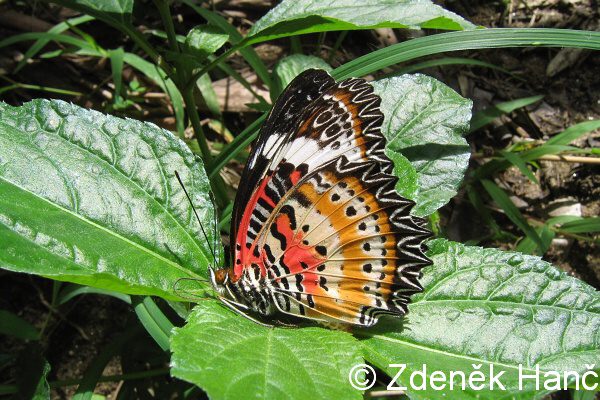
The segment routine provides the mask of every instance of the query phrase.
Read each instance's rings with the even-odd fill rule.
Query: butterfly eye
[[[214,272],[214,277],[215,283],[222,285],[225,285],[227,282],[229,277],[226,269],[219,269]]]

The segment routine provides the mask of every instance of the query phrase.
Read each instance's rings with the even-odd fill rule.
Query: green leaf
[[[470,131],[473,132],[490,123],[497,118],[505,114],[507,114],[519,108],[521,108],[534,103],[542,99],[543,95],[533,96],[496,104],[479,112],[474,114],[472,118]]]
[[[253,26],[249,33],[250,43],[254,39],[265,40],[308,33],[342,30],[369,29],[386,27],[391,28],[403,28],[418,29],[422,28],[459,30],[464,29],[473,29],[474,25],[455,14],[446,10],[430,1],[424,1],[370,0],[365,0],[358,2],[351,0],[336,0],[325,2],[314,0],[301,1],[293,0],[284,0],[276,7],[271,10]]]
[[[434,371],[442,371],[448,376],[450,371],[463,371],[468,376],[476,363],[489,377],[489,368],[493,363],[495,373],[506,371],[500,380],[507,390],[482,390],[450,391],[448,386],[443,390],[407,391],[412,399],[475,398],[495,399],[516,397],[526,399],[537,398],[549,390],[535,391],[535,381],[531,379],[523,380],[523,390],[518,392],[518,365],[522,364],[525,374],[532,374],[537,364],[542,372],[572,370],[581,373],[586,371],[586,364],[596,364],[600,356],[597,333],[600,325],[600,295],[594,288],[556,269],[538,257],[522,255],[518,253],[472,247],[439,239],[428,243],[428,254],[435,264],[425,269],[422,281],[425,288],[424,292],[414,296],[403,331],[398,331],[401,324],[393,320],[361,333],[368,360],[392,376],[399,370],[389,366],[394,363],[406,363],[407,369],[398,380],[401,385],[408,386],[407,379],[413,371],[420,370],[427,364],[428,377]]]
[[[134,0],[52,0],[52,2],[59,4],[72,9],[77,10],[90,15],[114,25],[125,25],[130,22],[133,9]]]
[[[401,195],[406,198],[414,201],[418,199],[419,187],[418,178],[419,180],[419,175],[409,160],[400,153],[391,151],[386,148],[386,155],[394,162],[394,175],[398,176],[398,181],[396,185],[396,189],[399,193]]]
[[[271,91],[271,98],[273,102],[277,99],[279,95],[288,84],[297,76],[304,71],[312,68],[321,69],[331,73],[332,67],[326,62],[320,58],[313,56],[299,54],[295,54],[290,56],[285,57],[277,63],[273,69],[273,75]]]
[[[8,311],[4,310],[0,310],[0,335],[7,335],[26,340],[38,340],[40,336],[38,330],[27,321]]]
[[[190,53],[194,55],[197,61],[202,62],[210,55],[214,53],[228,41],[229,35],[225,33],[218,27],[211,25],[202,25],[191,29],[186,36],[185,43]]]
[[[198,385],[213,399],[272,398],[301,399],[362,399],[361,392],[352,388],[348,382],[348,374],[353,365],[363,362],[359,346],[354,338],[348,333],[320,328],[303,328],[293,329],[264,327],[239,316],[215,301],[203,301],[193,309],[184,328],[175,328],[171,337],[172,375]]]
[[[382,98],[381,109],[385,116],[382,131],[388,140],[387,147],[388,155],[396,152],[400,153],[410,161],[418,174],[419,189],[415,200],[417,204],[412,213],[418,216],[429,215],[449,201],[456,193],[463,179],[470,155],[470,148],[462,135],[467,132],[470,118],[471,101],[463,98],[451,89],[440,82],[427,76],[416,74],[384,79],[373,83],[376,93]]]
[[[512,202],[506,193],[490,180],[482,179],[481,182],[483,186],[495,203],[502,208],[508,218],[532,240],[538,247],[543,255],[544,251],[544,245],[538,234],[528,222],[518,209]]]
[[[108,116],[59,101],[35,100],[17,108],[0,103],[0,265],[9,270],[36,274],[52,278],[130,294],[147,294],[175,298],[173,286],[180,277],[198,278],[213,261],[211,253],[184,193],[175,178],[174,171],[179,171],[196,206],[210,241],[214,244],[214,213],[208,193],[209,184],[201,163],[182,142],[170,133],[151,124]]]

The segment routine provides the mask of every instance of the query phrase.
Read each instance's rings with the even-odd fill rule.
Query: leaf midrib
[[[9,181],[4,177],[0,175],[0,179],[8,184],[13,186],[24,192],[26,192],[58,209],[71,215],[87,224],[88,224],[95,228],[105,232],[114,237],[128,244],[141,250],[146,253],[187,274],[196,279],[203,279],[193,272],[153,251],[152,250],[133,241],[86,218],[79,214],[73,212],[52,202],[45,198],[14,183]],[[88,271],[90,270],[76,263],[78,265],[83,269]],[[73,261],[65,256],[59,255],[60,257]],[[37,246],[40,245],[34,242],[32,242]]]
[[[170,213],[168,209],[136,182],[127,175],[120,171],[111,163],[91,151],[72,142],[59,134],[55,134],[54,137],[58,138],[79,150],[80,150],[91,156],[115,171],[119,176],[123,177],[135,187],[143,193],[155,204],[169,216],[169,218],[173,220],[177,226],[181,228],[185,234],[204,257],[206,262],[209,263],[209,258],[184,226]],[[20,129],[14,126],[1,122],[0,125],[11,128],[21,133]],[[51,160],[36,146],[43,157],[47,160],[53,161]],[[145,142],[152,149],[152,153],[155,157],[154,149],[150,143]],[[155,158],[159,165],[159,167],[162,171],[162,166],[160,160]],[[112,148],[114,144],[110,139],[111,147]],[[100,130],[103,134],[105,133],[101,130]]]
[[[467,303],[465,302],[483,303],[487,305],[492,303],[502,305],[510,305],[514,307],[518,307],[545,308],[557,310],[562,312],[571,313],[579,312],[584,313],[588,313],[598,317],[600,317],[600,314],[586,309],[569,309],[569,308],[552,305],[537,304],[525,303],[521,303],[497,300],[481,299],[438,299],[434,300],[420,300],[419,302],[415,302],[411,304],[411,308],[417,306],[422,305],[426,305],[426,303]]]

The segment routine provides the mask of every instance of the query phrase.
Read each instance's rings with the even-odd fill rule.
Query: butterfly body
[[[280,96],[261,131],[244,172],[234,207],[232,222],[232,267],[215,271],[210,277],[222,298],[240,312],[257,314],[262,317],[281,316],[299,317],[324,322],[340,322],[351,325],[372,326],[382,313],[403,315],[411,294],[422,290],[418,280],[421,268],[431,262],[422,253],[421,242],[430,235],[421,220],[411,216],[412,201],[403,198],[394,190],[398,179],[391,174],[394,164],[384,155],[385,139],[380,131],[383,116],[379,109],[380,100],[366,80],[350,79],[337,83],[324,71],[308,70],[297,77]]]

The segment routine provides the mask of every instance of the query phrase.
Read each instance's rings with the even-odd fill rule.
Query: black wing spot
[[[346,210],[346,215],[350,217],[356,215],[356,210],[353,206],[349,206]]]
[[[366,230],[367,226],[365,222],[361,222],[358,227],[359,230],[364,231]]]
[[[319,286],[325,290],[327,291],[329,290],[327,286],[326,287],[327,279],[325,277],[321,276],[319,280]]]
[[[366,251],[370,251],[371,249],[370,243],[367,242],[363,244],[363,249]]]
[[[334,202],[338,201],[339,199],[340,201],[340,197],[339,194],[335,193],[331,196],[331,200]]]
[[[302,228],[303,232],[308,232],[309,228],[309,225],[303,225]]]
[[[371,273],[372,271],[372,264],[364,264],[363,267],[363,271],[367,273]]]
[[[319,255],[324,256],[328,255],[327,254],[327,248],[324,246],[323,246],[319,245],[321,246],[316,246],[315,249]]]

